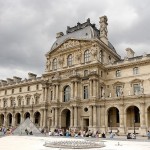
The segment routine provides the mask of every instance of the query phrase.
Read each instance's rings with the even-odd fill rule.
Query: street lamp
[[[112,120],[110,120],[110,124],[111,132],[112,134]]]
[[[135,120],[133,120],[134,132],[135,139],[136,139],[136,135],[135,126]]]

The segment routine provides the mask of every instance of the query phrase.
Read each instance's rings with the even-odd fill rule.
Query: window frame
[[[67,66],[69,67],[73,65],[73,57],[71,53],[69,56],[68,54],[67,61]]]
[[[90,54],[89,50],[86,50],[84,53],[84,63],[86,63],[90,61]]]
[[[89,94],[88,91],[89,93],[88,86],[89,85],[84,85],[83,88],[83,99],[88,99],[89,98]]]
[[[63,95],[64,93],[64,97],[63,101],[66,102],[70,101],[71,97],[71,89],[69,85],[68,85],[64,87],[64,91]]]
[[[55,57],[52,62],[52,68],[53,72],[55,70],[57,70],[57,59]]]

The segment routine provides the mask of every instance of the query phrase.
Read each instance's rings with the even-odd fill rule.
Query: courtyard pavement
[[[69,138],[63,137],[58,137],[40,136],[15,136],[11,135],[9,136],[1,136],[0,141],[0,150],[68,150],[70,149],[55,148],[51,148],[43,146],[45,142],[53,141],[72,140],[83,140],[84,138],[73,138],[67,137]],[[98,142],[104,142],[105,147],[101,148],[94,148],[91,150],[150,150],[150,140],[147,139],[147,137],[137,137],[137,139],[135,139],[127,140],[125,136],[116,136],[112,139],[111,140],[108,136],[106,139],[96,138],[85,138],[86,141],[87,140]],[[81,149],[84,150],[86,149]]]

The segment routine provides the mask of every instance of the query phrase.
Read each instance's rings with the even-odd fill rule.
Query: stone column
[[[124,127],[124,110],[123,105],[120,105],[120,114],[119,112],[120,116],[120,127]]]
[[[90,80],[90,98],[92,98],[92,80]]]
[[[78,112],[77,107],[76,105],[74,108],[74,127],[77,127],[79,125],[77,124],[78,118],[78,114],[77,110]]]
[[[15,124],[15,114],[13,114],[12,117],[12,125],[14,128]]]
[[[45,87],[43,87],[43,101],[45,101]]]
[[[72,80],[71,85],[71,99],[75,98],[74,97],[74,84]]]
[[[89,108],[89,127],[92,127],[93,125],[93,116],[92,118],[93,115],[92,110],[93,112],[92,107],[91,105]]]
[[[53,102],[55,99],[55,85],[53,85]]]
[[[119,115],[120,119],[120,125],[119,132],[120,134],[124,134],[125,133],[125,129],[124,126],[125,128],[124,121],[124,105],[121,104],[120,107],[119,113],[120,117]]]
[[[43,113],[43,127],[47,127],[47,112],[46,108],[44,108]]]
[[[75,125],[73,124],[74,120],[73,122],[74,116],[74,109],[72,105],[71,110],[71,127],[72,127]]]
[[[75,82],[75,92],[74,90],[75,94],[75,100],[77,97],[77,82]]]
[[[55,125],[55,108],[52,108],[52,127],[56,126]]]
[[[21,123],[25,122],[24,121],[23,110],[21,113]]]
[[[41,127],[43,127],[43,110],[41,110],[40,113],[41,113],[40,126]]]
[[[58,125],[58,108],[55,108],[55,127],[59,126]]]
[[[43,97],[45,97],[44,101],[47,101],[48,99],[48,87],[45,87],[45,96]]]
[[[93,126],[96,127],[97,125],[97,113],[96,106],[93,106]]]
[[[6,126],[7,124],[6,113],[4,113],[4,124],[2,125]]]
[[[140,113],[140,120],[141,128],[145,127],[144,128],[146,127],[145,116],[145,103],[141,103],[140,106],[141,106]]]
[[[59,84],[56,84],[56,100],[58,103],[59,95]]]

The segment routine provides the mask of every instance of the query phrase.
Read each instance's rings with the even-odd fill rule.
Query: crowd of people
[[[95,132],[90,130],[84,130],[70,129],[65,129],[67,130],[61,129],[56,129],[53,131],[50,130],[49,132],[49,136],[59,136],[74,137],[93,137],[106,138],[106,137],[105,133],[101,133],[98,131]]]

